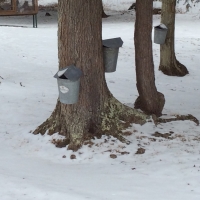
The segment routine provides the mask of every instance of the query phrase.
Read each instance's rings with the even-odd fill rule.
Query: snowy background
[[[49,117],[55,107],[58,94],[56,81],[53,77],[58,68],[57,47],[57,12],[50,12],[52,16],[46,17],[44,12],[39,12],[38,17],[38,29],[32,29],[32,16],[12,17],[0,17],[0,56],[1,60],[0,69],[0,181],[0,200],[84,200],[88,199],[95,200],[162,200],[199,200],[200,192],[200,127],[193,122],[188,121],[154,125],[150,122],[142,126],[133,124],[131,128],[127,130],[131,135],[126,137],[131,141],[131,145],[126,145],[113,138],[103,137],[83,146],[78,152],[67,151],[67,148],[58,149],[52,144],[52,140],[60,137],[56,134],[52,136],[33,135],[31,132],[40,124]],[[200,120],[200,70],[199,66],[200,60],[200,35],[198,5],[194,9],[184,14],[178,13],[176,17],[176,29],[175,38],[176,56],[188,69],[190,74],[182,78],[165,76],[158,70],[159,62],[159,45],[153,44],[153,49],[155,68],[156,83],[158,90],[165,95],[166,101],[163,113],[165,118],[178,114],[192,114]],[[116,73],[106,74],[107,84],[114,96],[127,105],[132,106],[138,95],[136,87],[133,38],[135,15],[134,11],[107,11],[111,16],[103,21],[103,38],[122,37],[124,44],[120,51],[117,69]],[[160,16],[156,14],[153,18],[153,25],[160,24]],[[138,148],[146,149],[144,154],[136,154]],[[119,10],[123,10],[123,6],[128,8],[129,4],[124,4]],[[111,153],[118,157],[114,159],[110,158]],[[74,154],[77,159],[69,159]],[[108,2],[123,2],[121,1],[113,0]]]
[[[136,0],[103,0],[104,8],[106,10],[110,10],[123,11],[128,9],[132,4]],[[177,2],[177,10],[182,13],[186,12],[186,6],[189,2],[190,5],[189,12],[196,13],[198,13],[200,10],[200,8],[198,4],[200,4],[200,1],[198,0],[180,0],[178,1]],[[41,5],[46,5],[55,4],[59,1],[57,0],[38,0],[40,6]],[[153,3],[155,8],[160,8],[161,6],[161,2],[159,1],[154,1]]]

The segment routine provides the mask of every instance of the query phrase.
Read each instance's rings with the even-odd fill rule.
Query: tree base
[[[66,137],[63,139],[53,140],[52,142],[56,147],[61,148],[68,146],[68,150],[78,151],[85,142],[95,138],[95,137],[99,138],[103,135],[107,135],[112,136],[116,138],[123,143],[130,144],[130,141],[123,137],[122,131],[129,127],[131,123],[144,124],[149,118],[149,116],[134,109],[128,107],[122,104],[115,99],[111,98],[108,103],[105,104],[104,111],[101,116],[101,124],[96,124],[94,130],[96,131],[87,130],[78,141],[74,140],[70,137],[70,133],[64,132],[66,124],[61,125],[58,119],[58,111],[60,107],[60,103],[57,104],[56,108],[50,117],[35,130],[32,134],[40,134],[44,135],[46,133],[50,135],[57,133]],[[166,123],[174,121],[178,121],[189,120],[194,122],[199,126],[199,120],[193,116],[189,114],[190,115],[179,115],[175,116],[176,118],[165,119],[159,118],[155,115],[151,115],[155,125],[162,123]]]
[[[108,15],[103,11],[102,14],[102,18],[108,18],[110,16]]]
[[[140,109],[147,114],[150,115],[154,114],[155,115],[158,117],[162,115],[162,111],[165,103],[165,99],[163,94],[159,92],[158,93],[158,98],[157,102],[158,102],[156,107],[150,108],[147,103],[143,100],[142,99],[140,96],[136,99],[134,106],[135,109]]]
[[[186,67],[177,60],[175,60],[174,63],[171,64],[171,66],[167,66],[161,65],[159,66],[159,70],[163,72],[166,75],[171,76],[175,76],[182,77],[188,74],[189,74],[189,72]]]
[[[122,130],[123,130],[129,127],[131,123],[141,124],[141,125],[145,123],[149,117],[145,114],[136,110],[126,106],[117,101],[115,98],[111,97],[104,105],[103,110],[99,113],[100,117],[100,123],[94,124],[90,124],[88,129],[85,129],[84,124],[78,124],[73,126],[77,126],[80,128],[77,130],[83,130],[83,133],[73,132],[73,128],[70,129],[69,126],[72,126],[72,124],[70,121],[63,119],[63,115],[60,114],[60,108],[61,104],[58,100],[57,106],[51,116],[34,131],[33,134],[40,134],[44,135],[46,133],[50,135],[57,133],[65,137],[65,139],[59,140],[54,140],[53,142],[56,146],[61,148],[67,146],[69,150],[77,151],[81,147],[84,142],[94,138],[95,137],[100,137],[103,135],[110,135],[117,138],[122,142],[127,144],[131,143],[122,136]],[[68,123],[60,123],[64,121]],[[72,129],[72,132],[68,131]]]

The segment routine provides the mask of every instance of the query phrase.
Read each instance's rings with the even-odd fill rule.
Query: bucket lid
[[[104,46],[110,48],[117,48],[122,47],[123,43],[122,39],[119,37],[117,38],[107,39],[102,41],[103,45]]]
[[[75,81],[79,79],[83,74],[81,70],[75,66],[73,65],[71,65],[67,67],[58,71],[54,76],[54,78],[57,78],[68,79],[72,81]]]
[[[168,29],[167,26],[161,23],[160,25],[154,27],[157,28],[164,29]]]

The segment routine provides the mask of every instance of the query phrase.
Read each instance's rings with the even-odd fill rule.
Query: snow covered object
[[[0,0],[0,15],[26,15],[37,14],[38,10],[38,0]]]
[[[79,95],[80,79],[81,75],[82,77],[82,71],[78,68],[73,65],[71,65],[59,71],[54,75],[54,78],[58,78],[57,79],[59,94],[59,99],[61,103],[66,104],[74,104],[78,102]]]
[[[103,56],[104,62],[105,72],[115,72],[116,70],[118,57],[119,49],[121,46],[122,48],[123,42],[121,38],[112,38],[114,39],[109,39],[103,40]]]
[[[166,26],[164,24],[160,24],[160,25],[154,27],[154,43],[159,44],[164,44],[165,42],[166,37],[167,33],[167,29],[168,30]]]

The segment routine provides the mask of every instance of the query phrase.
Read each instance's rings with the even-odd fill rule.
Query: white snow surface
[[[0,56],[1,60],[0,69],[0,182],[0,200],[83,200],[87,199],[96,200],[173,200],[199,200],[200,196],[200,128],[192,121],[181,121],[155,125],[151,121],[142,126],[133,124],[128,130],[133,134],[125,138],[131,141],[131,145],[126,145],[111,137],[104,136],[100,139],[95,139],[92,146],[85,145],[77,152],[68,151],[67,148],[56,148],[52,143],[52,139],[63,138],[56,133],[52,136],[32,135],[32,131],[50,116],[55,107],[58,95],[57,83],[53,75],[58,71],[57,44],[57,31],[56,12],[51,12],[51,17],[45,17],[43,11],[38,14],[38,29],[31,28],[32,16],[14,17],[0,17],[0,25],[11,25],[10,27],[0,26]],[[166,102],[163,112],[165,118],[172,117],[177,114],[191,114],[200,119],[200,38],[199,15],[191,13],[176,15],[176,32],[175,37],[176,55],[179,61],[187,67],[190,73],[184,77],[171,77],[163,75],[158,69],[159,63],[159,45],[153,43],[153,51],[157,89],[165,95]],[[110,12],[110,17],[103,20],[103,39],[121,37],[125,43],[120,49],[117,69],[115,73],[106,74],[107,85],[115,97],[127,105],[132,106],[138,95],[136,84],[134,54],[134,44],[133,40],[134,30],[135,12]],[[172,133],[171,139],[151,136],[155,131],[162,133]],[[153,26],[160,24],[160,16],[154,16]],[[135,154],[140,146],[146,150],[144,154]],[[117,154],[117,159],[110,158],[110,154]],[[76,155],[76,160],[69,159],[72,154]],[[19,26],[25,27],[11,27],[12,25]]]

